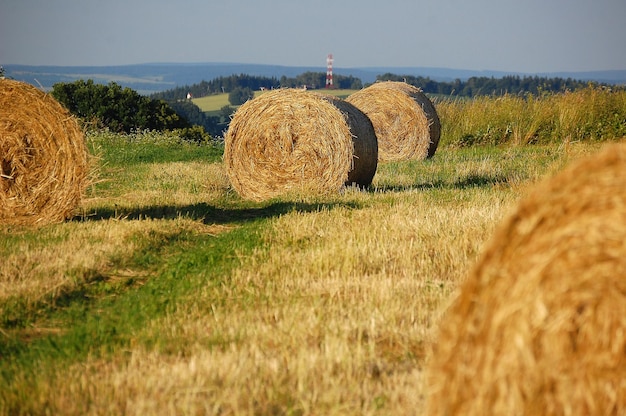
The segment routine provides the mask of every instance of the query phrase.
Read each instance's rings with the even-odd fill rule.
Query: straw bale
[[[516,209],[499,227],[443,318],[427,372],[429,395],[426,415],[481,415],[492,414],[611,415],[626,414],[626,185],[626,144],[613,144],[601,152],[576,163],[535,187],[518,205]]]
[[[352,105],[342,100],[308,91],[293,89],[281,89],[267,92],[241,106],[233,116],[225,138],[224,162],[233,188],[244,198],[258,201],[294,193],[323,194],[337,192],[345,185],[370,186],[377,168],[377,141],[372,124],[364,114]]]
[[[353,104],[369,117],[375,129],[379,146],[379,162],[385,162],[417,159],[421,160],[432,157],[435,153],[439,142],[441,127],[439,117],[433,104],[421,90],[404,82],[387,81],[375,83],[351,95],[345,100]]]
[[[14,80],[2,79],[0,83],[0,224],[15,225],[42,225],[62,221],[70,217],[80,202],[88,182],[88,154],[83,132],[75,118],[51,96],[31,85]]]

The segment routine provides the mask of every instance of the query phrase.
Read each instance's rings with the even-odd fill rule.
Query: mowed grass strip
[[[597,145],[582,144],[511,147],[442,148],[432,160],[381,165],[370,191],[349,190],[336,196],[256,203],[243,202],[227,185],[216,149],[181,149],[182,144],[157,145],[158,152],[141,141],[100,137],[101,170],[106,181],[93,186],[77,220],[36,230],[0,229],[2,257],[18,259],[0,266],[2,294],[19,306],[4,312],[0,335],[0,414],[126,414],[171,413],[418,414],[427,391],[422,382],[422,369],[441,312],[494,227],[532,183],[570,161],[595,150]],[[60,278],[63,290],[49,289],[48,276]],[[14,283],[17,269],[19,280],[28,290]],[[36,270],[35,263],[49,268]],[[21,263],[32,265],[19,271]]]

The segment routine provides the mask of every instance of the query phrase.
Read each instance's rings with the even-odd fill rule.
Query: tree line
[[[244,74],[239,74],[226,77],[219,77],[210,81],[202,80],[201,82],[191,85],[186,85],[156,93],[150,95],[150,98],[167,100],[168,102],[186,99],[189,92],[195,98],[205,97],[203,96],[225,93],[229,93],[236,88],[249,88],[252,90],[259,90],[263,87],[269,89],[281,86],[277,78],[273,77],[252,76]]]
[[[326,72],[306,72],[295,77],[289,77],[283,76],[279,79],[275,77],[255,76],[243,74],[218,77],[210,81],[204,80],[196,84],[182,86],[150,95],[151,98],[169,101],[184,100],[190,93],[195,99],[209,95],[225,93],[230,93],[236,89],[249,89],[253,91],[264,89],[289,88],[301,88],[305,86],[312,89],[325,88],[326,80]],[[351,76],[336,75],[333,76],[333,83],[335,88],[346,89],[361,89],[363,85],[362,81],[358,78]]]
[[[388,73],[377,76],[377,81],[404,81],[419,88],[425,93],[463,97],[494,96],[502,96],[508,94],[516,95],[526,93],[537,95],[548,92],[556,93],[577,90],[592,85],[597,86],[601,84],[593,82],[577,80],[570,78],[565,79],[557,77],[552,78],[535,76],[505,76],[501,78],[487,77],[470,77],[465,82],[459,79],[449,82],[436,81],[426,77],[405,75],[403,76]]]
[[[603,84],[569,78],[529,76],[520,77],[516,75],[504,76],[500,78],[488,77],[471,77],[466,80],[456,79],[452,81],[437,81],[428,77],[385,73],[376,77],[376,81],[404,81],[419,88],[425,93],[461,97],[470,97],[528,93],[536,95],[549,92],[554,93],[577,90],[592,85],[598,86]],[[300,88],[304,86],[313,89],[325,88],[326,72],[306,72],[295,77],[272,77],[254,76],[242,74],[216,78],[211,81],[203,81],[197,84],[183,86],[150,95],[151,97],[168,101],[172,101],[185,99],[190,92],[194,98],[223,93],[230,93],[237,89],[242,89],[255,91],[264,88],[268,89],[279,88]],[[364,85],[360,79],[352,76],[344,76],[335,74],[333,78],[334,87],[342,89],[361,89]]]

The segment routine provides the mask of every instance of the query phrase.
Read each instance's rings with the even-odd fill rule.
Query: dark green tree
[[[254,93],[252,89],[248,87],[235,87],[229,94],[229,101],[231,105],[235,106],[240,105],[253,98],[254,97]]]
[[[210,116],[200,110],[201,109],[190,100],[182,100],[171,102],[169,104],[176,112],[178,114],[187,120],[190,124],[203,127],[206,132],[213,136],[217,136],[221,134],[222,127],[219,126],[220,118],[215,116]]]
[[[51,94],[73,114],[97,127],[106,127],[115,132],[130,132],[134,130],[169,130],[190,127],[189,122],[178,114],[165,101],[148,98],[127,87],[123,88],[114,82],[104,85],[95,83],[91,80],[79,80],[72,83],[58,83],[54,85]]]
[[[230,120],[231,115],[235,112],[234,108],[228,105],[226,105],[222,107],[221,106],[220,111],[221,116],[225,121],[227,124]]]

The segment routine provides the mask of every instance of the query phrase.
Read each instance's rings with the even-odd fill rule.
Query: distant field
[[[192,102],[200,108],[204,112],[211,112],[218,111],[224,106],[229,105],[228,94],[220,94],[216,95],[211,95],[199,98],[192,99]]]
[[[194,99],[191,101],[196,105],[204,112],[211,113],[218,112],[223,107],[230,104],[228,98],[228,93],[212,95]],[[345,98],[356,90],[344,89],[321,89],[313,91],[317,92],[327,94],[343,98]],[[257,91],[255,93],[255,97],[265,92]]]

